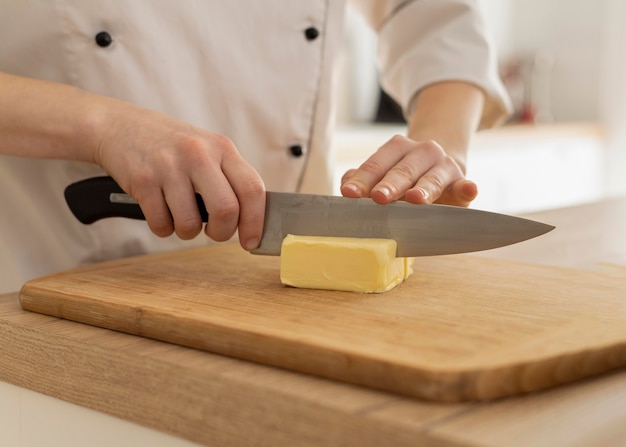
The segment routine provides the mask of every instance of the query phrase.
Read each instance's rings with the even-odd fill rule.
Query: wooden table
[[[41,393],[205,445],[234,446],[246,445],[289,446],[345,446],[415,445],[426,446],[623,446],[626,435],[626,371],[620,371],[540,393],[488,403],[434,404],[338,383],[54,318],[22,311],[16,293],[0,297],[0,381]],[[539,213],[529,217],[557,225],[556,231],[535,240],[481,254],[487,256],[573,267],[612,269],[605,262],[626,264],[626,197],[572,208]]]

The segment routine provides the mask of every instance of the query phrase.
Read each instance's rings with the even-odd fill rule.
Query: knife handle
[[[64,192],[66,202],[74,215],[82,224],[90,224],[105,218],[118,217],[145,220],[145,217],[140,207],[134,199],[123,191],[119,185],[110,176],[103,176],[86,179],[69,185]],[[208,221],[208,215],[204,203],[200,195],[196,193],[196,200],[203,223]]]

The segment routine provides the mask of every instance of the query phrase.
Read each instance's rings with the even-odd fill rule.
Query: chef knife
[[[368,198],[353,198],[295,193],[267,192],[264,228],[260,244],[252,253],[266,255],[280,255],[282,242],[286,234],[318,236],[393,239],[397,242],[397,257],[429,256],[470,252],[491,249],[516,243],[544,234],[555,227],[543,223],[503,214],[453,206],[430,204],[417,205],[399,201],[386,205],[380,205]],[[119,217],[145,219],[140,207],[134,199],[123,191],[111,177],[95,177],[69,185],[65,191],[65,198],[72,212],[81,223],[88,224],[104,218]],[[195,194],[199,210],[204,223],[209,218],[200,194]]]

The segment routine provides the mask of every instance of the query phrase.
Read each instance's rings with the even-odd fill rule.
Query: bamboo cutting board
[[[279,281],[279,257],[252,256],[235,245],[222,245],[119,260],[54,274],[27,282],[19,295],[24,309],[253,361],[415,397],[441,401],[485,400],[539,390],[593,375],[626,365],[626,275],[523,264],[466,255],[417,258],[414,275],[395,289],[381,295],[297,289],[284,286]]]

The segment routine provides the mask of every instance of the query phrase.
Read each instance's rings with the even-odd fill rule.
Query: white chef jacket
[[[75,85],[90,91],[130,101],[231,138],[245,159],[260,173],[268,190],[330,193],[332,182],[329,152],[333,118],[333,86],[335,59],[342,43],[345,0],[0,0],[0,71]],[[0,292],[18,289],[26,280],[44,274],[106,259],[209,243],[203,235],[190,242],[152,236],[145,222],[116,218],[85,226],[73,218],[64,201],[63,190],[69,183],[105,173],[91,164],[57,160],[37,160],[0,155]],[[382,86],[408,112],[413,98],[425,85],[442,80],[464,80],[480,86],[488,95],[481,125],[489,128],[507,113],[507,99],[497,74],[493,49],[488,43],[475,0],[361,0],[353,2],[379,35],[378,59]]]

